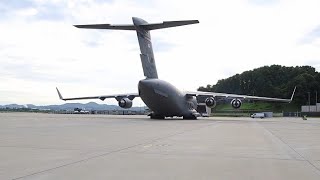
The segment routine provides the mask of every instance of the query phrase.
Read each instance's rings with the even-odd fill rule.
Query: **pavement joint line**
[[[286,142],[280,137],[275,134],[271,131],[266,128],[260,124],[258,123],[259,125],[265,129],[265,130],[278,139],[292,150],[296,153],[307,162],[317,170],[317,174],[320,175],[320,169],[315,165],[311,162],[310,161],[310,160],[306,158],[297,151]]]
[[[112,151],[94,156],[83,159],[76,161],[68,163],[58,166],[40,171],[29,174],[15,178],[11,179],[14,180],[16,180],[21,179],[39,174],[46,172],[52,171],[58,169],[76,164],[77,164],[88,161],[92,159],[101,158],[99,157],[107,156],[111,154],[119,152],[130,149],[136,147],[146,144],[154,143],[155,142],[168,138],[178,135],[184,134],[184,133],[198,130],[204,128],[212,126],[217,126],[219,123],[219,121],[216,121],[216,122],[208,124],[203,125],[200,127],[190,129],[179,132],[174,133],[163,137],[156,138],[156,139],[141,143],[126,147]]]
[[[273,160],[290,161],[308,161],[305,159],[298,159],[280,158],[263,158],[255,157],[237,156],[228,156],[209,154],[205,154],[206,156],[208,155],[215,156],[220,158],[231,159],[258,159]],[[191,156],[187,154],[178,154],[166,153],[162,153],[144,152],[121,152],[119,153],[126,154],[139,154],[160,155],[171,156],[169,155],[182,156]],[[201,155],[199,156],[203,156],[205,155]]]
[[[52,148],[38,147],[34,147],[18,146],[0,146],[0,148],[13,148],[28,149],[32,149],[47,150],[54,150],[69,151],[83,151],[83,149],[66,149],[60,148],[62,149],[58,148]]]

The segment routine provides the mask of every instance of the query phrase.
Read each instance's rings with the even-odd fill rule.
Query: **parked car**
[[[261,118],[261,119],[265,117],[265,114],[263,113],[254,113],[253,115],[252,113],[250,117],[253,118]]]

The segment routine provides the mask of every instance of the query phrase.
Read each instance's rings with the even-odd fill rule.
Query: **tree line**
[[[297,105],[303,105],[308,104],[308,93],[310,93],[311,104],[315,104],[316,100],[316,92],[318,92],[318,103],[320,98],[320,73],[316,71],[315,67],[307,66],[303,66],[289,67],[278,65],[272,65],[270,66],[265,66],[238,74],[228,78],[219,80],[216,84],[212,85],[202,86],[197,89],[200,91],[217,92],[249,95],[256,96],[260,96],[280,98],[290,98],[290,97],[295,86],[297,87],[293,102]]]

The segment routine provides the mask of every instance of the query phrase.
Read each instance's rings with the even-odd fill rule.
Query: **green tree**
[[[259,96],[273,97],[280,98],[290,98],[293,88],[297,85],[297,90],[294,99],[293,103],[300,105],[307,104],[308,98],[308,92],[314,94],[317,90],[319,94],[318,100],[320,96],[320,73],[317,72],[314,67],[308,66],[304,66],[288,67],[277,65],[272,65],[270,66],[265,66],[252,70],[237,74],[228,78],[219,80],[216,84],[212,85],[208,85],[205,87],[202,86],[197,89],[200,91],[207,91],[228,93],[243,94]],[[315,98],[313,94],[312,96],[313,102],[315,102]]]

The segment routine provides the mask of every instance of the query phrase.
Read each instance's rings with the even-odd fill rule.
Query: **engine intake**
[[[206,106],[211,107],[209,108],[214,108],[216,106],[216,102],[214,98],[212,97],[208,97],[205,101]]]
[[[122,99],[118,101],[118,105],[122,108],[126,108],[125,109],[133,107],[132,106],[132,100],[131,100],[127,98],[122,98]]]
[[[242,104],[242,101],[241,100],[236,98],[237,99],[233,99],[231,102],[232,107],[236,109],[240,108]]]

